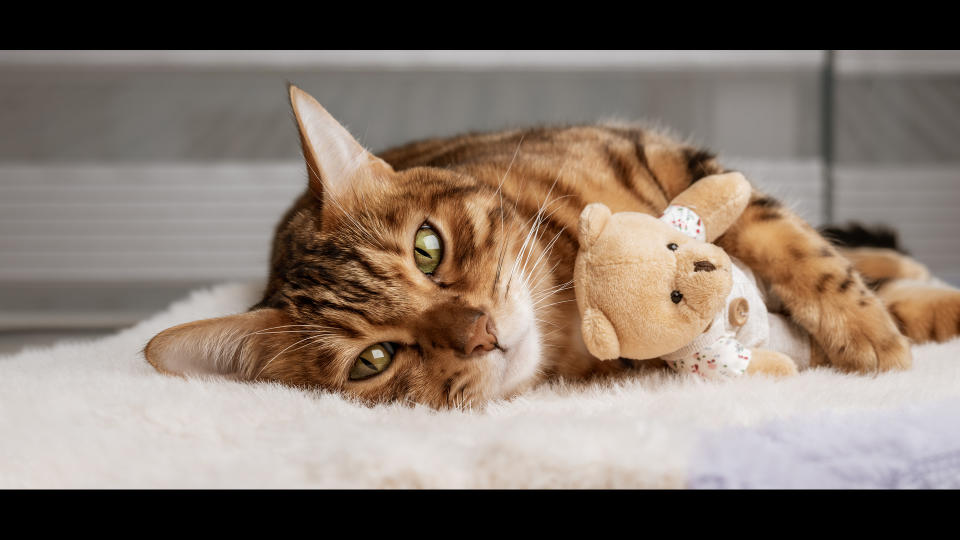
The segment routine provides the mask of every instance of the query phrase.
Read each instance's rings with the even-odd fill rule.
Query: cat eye
[[[671,299],[673,303],[677,304],[682,300],[683,296],[679,291],[674,290],[671,294]]]
[[[433,273],[441,261],[443,256],[443,247],[441,239],[434,229],[427,224],[423,224],[416,234],[414,250],[414,256],[417,267],[424,273],[429,275]]]
[[[352,368],[349,376],[350,380],[363,380],[383,372],[389,365],[396,350],[394,344],[387,342],[382,342],[371,346],[365,349],[357,359]]]

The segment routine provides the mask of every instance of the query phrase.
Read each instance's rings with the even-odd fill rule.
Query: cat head
[[[292,385],[337,390],[370,402],[402,400],[442,407],[475,404],[514,394],[535,382],[541,370],[541,333],[533,313],[539,276],[524,274],[521,263],[536,258],[543,252],[528,239],[529,228],[503,199],[498,189],[465,174],[439,168],[419,167],[398,171],[365,149],[317,101],[295,86],[288,88],[307,167],[309,188],[279,224],[273,246],[271,275],[263,301],[246,313],[184,324],[160,332],[145,347],[145,358],[160,371],[177,374],[224,374],[247,380],[272,380]]]

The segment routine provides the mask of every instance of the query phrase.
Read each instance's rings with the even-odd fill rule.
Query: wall
[[[952,207],[958,205],[956,133],[960,130],[960,55],[925,53],[919,72],[910,53],[838,52],[831,130],[835,139],[832,208],[823,163],[823,74],[825,54],[821,51],[620,51],[316,52],[0,51],[0,298],[0,330],[110,328],[130,323],[204,283],[264,277],[271,227],[306,181],[283,85],[290,80],[312,93],[368,147],[375,150],[416,138],[537,123],[572,123],[612,117],[654,119],[719,152],[762,186],[792,203],[808,220],[819,224],[831,209],[836,219],[856,218],[898,226],[913,253],[947,278],[960,283],[960,247]]]

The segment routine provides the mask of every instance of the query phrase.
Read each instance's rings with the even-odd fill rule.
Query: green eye
[[[417,231],[415,239],[414,255],[416,264],[419,269],[426,274],[432,274],[442,260],[443,252],[442,242],[439,236],[430,226],[425,224]]]
[[[360,380],[368,378],[385,370],[391,362],[395,349],[391,343],[384,342],[373,345],[364,350],[356,361],[350,373],[349,380]]]

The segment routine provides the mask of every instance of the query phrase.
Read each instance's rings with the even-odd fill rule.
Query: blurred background
[[[265,278],[270,237],[275,223],[306,181],[285,89],[288,80],[310,92],[367,147],[375,151],[418,138],[541,123],[575,123],[610,118],[655,120],[714,150],[759,185],[788,202],[812,223],[857,221],[895,226],[908,250],[947,282],[960,284],[960,51],[0,51],[0,355],[66,337],[95,337],[134,323],[200,286],[231,280],[255,280]]]

